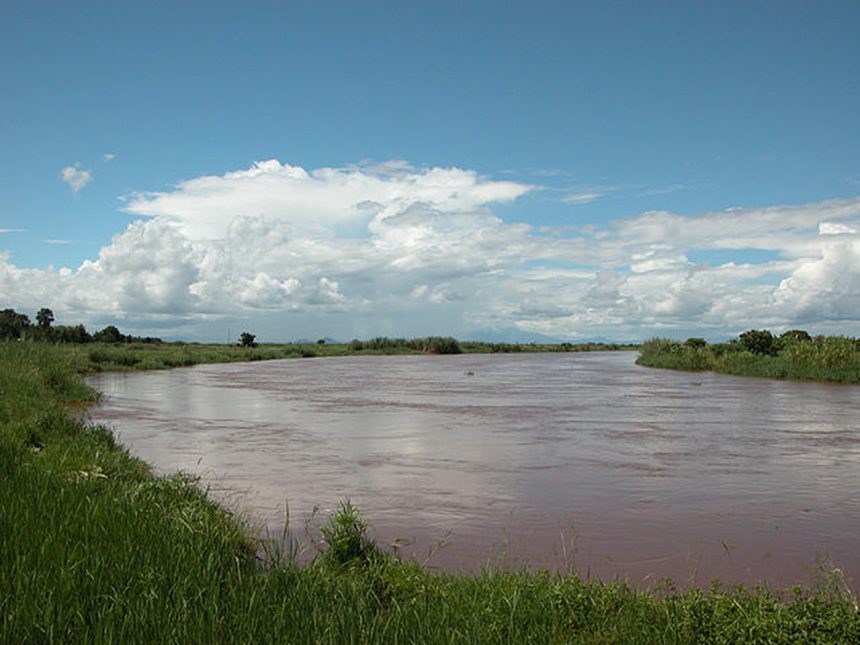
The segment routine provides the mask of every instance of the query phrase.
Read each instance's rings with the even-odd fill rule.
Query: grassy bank
[[[260,561],[258,544],[241,520],[212,502],[186,477],[155,478],[145,464],[127,454],[106,428],[88,426],[70,417],[64,409],[96,398],[78,379],[82,358],[63,346],[0,342],[0,643],[90,642],[495,643],[860,643],[860,620],[854,600],[835,576],[816,588],[779,593],[739,588],[676,592],[669,587],[653,592],[636,591],[621,583],[606,584],[541,571],[487,572],[477,575],[431,573],[381,552],[367,536],[361,516],[345,504],[321,531],[322,554],[304,565],[288,558]]]
[[[709,344],[699,339],[688,339],[685,343],[663,339],[652,339],[642,345],[637,363],[646,366],[691,371],[712,371],[734,375],[853,384],[860,384],[860,343],[854,339],[842,337],[795,338],[788,336],[767,338],[767,332],[755,332],[761,336],[747,337],[747,344],[739,340],[727,343]],[[763,339],[760,345],[754,342]]]
[[[153,370],[190,366],[198,364],[297,358],[348,356],[495,353],[573,352],[636,349],[636,346],[593,343],[575,344],[525,344],[462,342],[444,336],[413,339],[374,338],[370,340],[336,344],[314,343],[261,344],[250,348],[237,345],[185,343],[108,343],[64,344],[60,346],[78,373],[130,370]]]

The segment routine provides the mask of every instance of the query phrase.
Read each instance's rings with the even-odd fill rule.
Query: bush
[[[795,329],[793,330],[789,330],[780,335],[780,340],[785,342],[792,341],[799,341],[803,342],[812,340],[811,336],[804,330]]]
[[[748,352],[758,355],[777,355],[778,349],[774,337],[770,331],[766,330],[750,330],[741,334],[739,338],[741,343]]]

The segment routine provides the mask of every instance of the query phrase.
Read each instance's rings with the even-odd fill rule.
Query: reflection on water
[[[448,531],[447,545],[432,557],[431,566],[469,569],[486,564],[576,567],[580,573],[641,582],[668,577],[683,580],[786,584],[809,579],[817,560],[833,561],[854,579],[860,581],[860,428],[860,388],[663,371],[634,366],[634,353],[355,357],[202,366],[164,372],[98,375],[89,381],[107,396],[91,413],[93,420],[114,426],[122,442],[159,470],[202,473],[214,492],[226,498],[242,492],[241,504],[278,534],[287,500],[295,526],[317,506],[328,510],[347,496],[367,514],[381,543],[403,538],[416,541],[413,550],[419,558]]]

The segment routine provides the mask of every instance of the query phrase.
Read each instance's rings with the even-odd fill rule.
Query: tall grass
[[[713,371],[734,375],[856,384],[860,384],[860,350],[854,340],[841,337],[820,337],[804,341],[786,340],[776,348],[774,354],[752,353],[736,342],[709,345],[700,343],[693,338],[683,343],[665,339],[652,339],[642,344],[637,363],[644,366],[693,371]]]
[[[553,345],[460,342],[450,337],[432,337],[409,339],[378,337],[366,341],[354,340],[347,344],[309,343],[265,344],[254,347],[243,347],[236,345],[185,343],[151,343],[147,342],[67,344],[62,345],[64,361],[72,363],[76,371],[82,373],[131,370],[152,370],[191,366],[197,364],[298,358],[329,357],[354,355],[447,354],[505,352],[567,352],[632,349],[636,346],[597,344],[575,344],[565,343]],[[35,343],[42,346],[48,343]]]
[[[259,559],[260,545],[240,518],[210,501],[194,480],[184,476],[154,477],[148,467],[116,444],[109,429],[84,424],[65,413],[64,406],[98,397],[75,377],[76,360],[61,348],[24,343],[0,343],[0,643],[176,642],[413,643],[860,643],[860,620],[853,597],[835,576],[817,587],[781,593],[744,588],[676,591],[669,585],[650,592],[633,589],[622,582],[607,583],[538,571],[485,571],[479,574],[433,573],[381,551],[367,535],[367,521],[346,501],[320,530],[321,554],[303,564],[291,557]]]

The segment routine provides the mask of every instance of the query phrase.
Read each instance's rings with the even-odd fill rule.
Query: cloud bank
[[[313,170],[269,160],[225,175],[197,177],[164,192],[134,194],[124,209],[138,218],[91,259],[75,269],[24,270],[0,254],[0,286],[5,300],[24,310],[49,305],[71,321],[121,320],[129,330],[163,328],[169,333],[201,336],[239,319],[273,340],[326,334],[343,338],[376,334],[452,333],[464,338],[480,330],[515,329],[569,339],[603,337],[632,340],[658,334],[727,336],[755,326],[776,329],[802,325],[827,333],[855,333],[860,311],[860,198],[796,205],[731,210],[687,216],[653,211],[596,226],[551,230],[502,220],[492,212],[493,205],[512,201],[540,187],[509,181],[498,181],[458,168],[416,169],[404,161]]]

